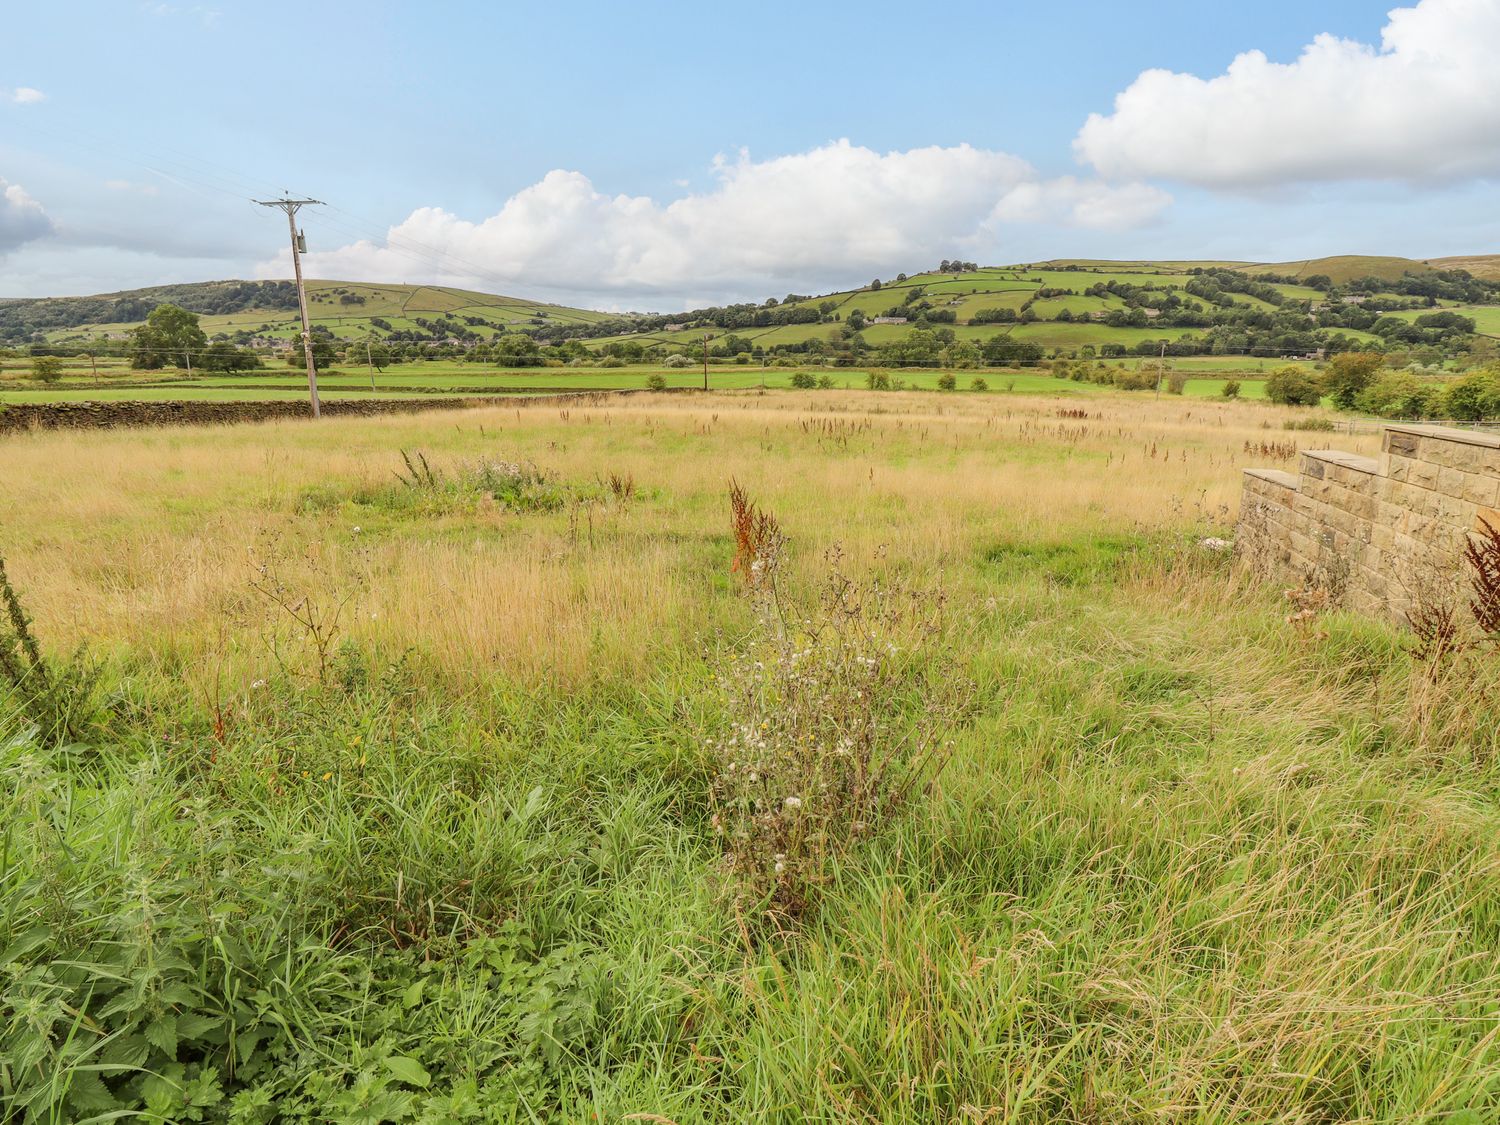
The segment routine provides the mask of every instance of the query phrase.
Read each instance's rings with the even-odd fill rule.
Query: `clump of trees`
[[[1385,418],[1472,421],[1500,420],[1500,364],[1487,365],[1457,377],[1425,376],[1411,370],[1393,370],[1383,367],[1384,357],[1375,353],[1347,353],[1335,356],[1321,373],[1298,365],[1282,366],[1268,376],[1265,387],[1268,400],[1285,405],[1319,405],[1326,396],[1339,409],[1363,412]]]
[[[163,304],[153,309],[147,317],[145,323],[132,330],[130,344],[131,366],[136,369],[155,370],[169,364],[181,368],[192,366],[193,357],[205,349],[208,340],[200,326],[198,315],[172,304]]]
[[[1324,393],[1322,381],[1317,373],[1295,364],[1278,368],[1267,377],[1265,385],[1266,396],[1271,402],[1284,405],[1299,405],[1314,406],[1320,404]]]
[[[198,365],[204,371],[229,374],[258,369],[262,367],[261,359],[253,352],[221,340],[210,344],[200,358]]]
[[[1372,382],[1385,362],[1381,354],[1366,352],[1347,352],[1333,356],[1322,378],[1322,391],[1331,397],[1335,406],[1346,411],[1355,408],[1359,396]]]

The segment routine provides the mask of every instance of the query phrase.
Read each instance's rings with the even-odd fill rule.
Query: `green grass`
[[[1196,542],[1226,532],[1245,442],[1264,438],[1270,408],[1097,392],[1079,419],[1050,398],[812,393],[306,424],[13,438],[0,534],[54,671],[85,638],[104,673],[95,716],[64,742],[35,727],[27,690],[0,690],[0,1116],[57,1122],[135,1116],[167,1121],[828,1121],[951,1122],[1490,1121],[1499,1113],[1500,721],[1492,682],[1425,693],[1394,629],[1338,612],[1294,628],[1278,583],[1257,584]],[[791,653],[814,695],[817,732],[780,749],[834,758],[874,722],[885,747],[935,726],[949,761],[935,784],[873,814],[850,846],[814,855],[777,843],[816,874],[806,909],[778,936],[723,863],[724,778],[769,766],[724,755],[726,742],[773,760],[782,696],[754,705],[767,653]],[[788,534],[774,613],[759,613],[737,569],[725,489],[742,480]],[[849,612],[880,693],[851,696],[812,654],[842,572],[881,588]],[[537,465],[557,501],[529,509],[462,486],[465,464]],[[401,451],[425,451],[438,484],[406,483]],[[341,625],[322,659],[309,629],[338,606]],[[838,793],[806,790],[797,816],[837,808]],[[942,609],[897,647],[892,629],[924,610]],[[629,474],[629,501],[605,482]]]
[[[1493,336],[1500,336],[1500,306],[1446,305],[1441,309],[1427,309],[1405,310],[1382,314],[1413,322],[1417,317],[1438,311],[1450,311],[1474,319],[1477,333]]]
[[[568,393],[595,390],[644,389],[651,374],[661,375],[669,388],[701,389],[702,369],[659,368],[639,365],[625,368],[501,369],[453,361],[432,361],[394,366],[376,374],[376,397],[422,397],[434,394]],[[117,366],[98,384],[83,377],[83,369],[68,371],[65,386],[55,387],[20,379],[0,380],[0,403],[23,403],[136,400],[153,401],[240,401],[305,398],[305,375],[281,366],[243,375],[184,378],[171,370],[148,374]],[[1216,396],[1227,378],[1242,379],[1242,394],[1249,399],[1263,396],[1257,379],[1279,364],[1273,361],[1248,361],[1241,357],[1182,357],[1168,360],[1169,369],[1191,372],[1188,394]],[[1042,371],[987,368],[954,372],[960,390],[967,393],[973,378],[984,377],[990,392],[1040,393],[1102,393],[1105,389],[1060,379]],[[796,368],[712,364],[709,386],[718,390],[791,389]],[[371,398],[368,373],[342,369],[320,375],[320,393],[331,398]],[[915,390],[937,390],[942,371],[935,369],[891,369],[890,374]],[[833,380],[836,389],[865,389],[867,368],[811,368]],[[1155,359],[1133,357],[1109,362],[1155,369]]]

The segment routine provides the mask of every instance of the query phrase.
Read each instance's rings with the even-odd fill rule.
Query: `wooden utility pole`
[[[376,391],[375,375],[371,355],[371,342],[368,337],[366,341],[367,361],[367,365],[369,373],[370,383],[372,394]]]
[[[708,349],[709,335],[705,332],[702,339],[703,357],[703,388],[706,392],[709,388],[708,357],[709,354]]]
[[[1161,351],[1159,361],[1159,366],[1158,379],[1156,387],[1156,396],[1159,398],[1161,391],[1161,386],[1164,375],[1164,361],[1166,344],[1164,340],[1161,346]]]
[[[312,416],[316,419],[320,417],[320,404],[316,381],[316,368],[314,362],[304,282],[300,262],[300,252],[305,249],[305,242],[297,231],[295,217],[298,210],[304,205],[320,205],[322,201],[311,199],[284,199],[254,202],[283,210],[288,218],[293,264],[299,303],[303,348],[307,371]]]

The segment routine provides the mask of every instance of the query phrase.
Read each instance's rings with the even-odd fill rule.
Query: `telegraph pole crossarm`
[[[258,204],[283,210],[288,219],[295,279],[298,296],[303,348],[307,370],[311,410],[314,419],[321,417],[320,404],[316,380],[316,367],[314,362],[305,289],[300,260],[300,253],[304,247],[297,231],[295,217],[298,210],[303,206],[322,204],[320,200],[283,198],[278,200],[254,201]]]

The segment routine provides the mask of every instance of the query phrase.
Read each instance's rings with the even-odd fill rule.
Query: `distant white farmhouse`
[[[898,325],[908,323],[908,318],[897,316],[878,316],[872,319],[872,323],[877,324],[885,324]]]

